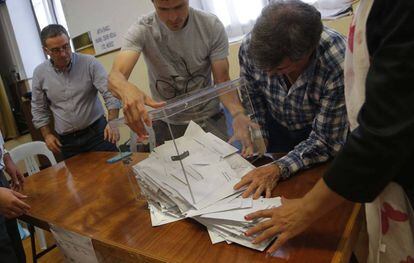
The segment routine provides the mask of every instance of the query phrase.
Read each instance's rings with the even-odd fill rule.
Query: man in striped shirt
[[[235,188],[248,187],[243,197],[251,196],[258,198],[263,192],[268,198],[279,179],[286,179],[301,169],[326,161],[338,153],[345,141],[348,129],[344,97],[343,63],[345,50],[345,38],[338,33],[322,25],[320,14],[315,8],[300,1],[276,1],[265,8],[252,31],[244,40],[240,48],[239,57],[242,77],[247,78],[248,90],[255,112],[255,116],[266,140],[268,152],[283,152],[288,154],[273,163],[256,169],[244,176]]]

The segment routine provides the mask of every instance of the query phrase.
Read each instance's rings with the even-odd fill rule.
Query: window
[[[224,25],[228,34],[230,41],[235,41],[241,38],[252,29],[257,18],[260,14],[262,9],[268,2],[268,0],[194,0],[190,1],[191,5],[195,7],[212,13],[218,16]]]
[[[40,29],[40,30],[48,25],[57,23],[63,26],[68,29],[61,2],[61,0],[31,0],[33,7]]]

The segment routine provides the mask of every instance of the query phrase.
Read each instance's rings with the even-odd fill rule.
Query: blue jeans
[[[272,153],[286,153],[294,149],[294,147],[300,143],[308,138],[312,128],[311,124],[303,129],[297,130],[289,130],[285,127],[280,124],[272,118],[267,118],[266,124],[266,128],[269,133],[267,152]]]
[[[107,122],[104,116],[103,116],[97,120],[85,129],[79,131],[64,135],[59,135],[62,146],[61,150],[64,159],[67,159],[78,154],[86,152],[97,151],[118,151],[116,145],[108,141],[104,140],[104,130],[107,124]]]

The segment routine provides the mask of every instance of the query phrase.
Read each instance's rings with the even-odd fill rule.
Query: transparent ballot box
[[[148,137],[145,141],[139,141],[138,136],[127,128],[122,119],[110,122],[111,128],[118,129],[122,137],[118,144],[121,158],[128,171],[128,179],[138,200],[147,200],[152,225],[157,226],[187,218],[192,218],[206,226],[211,236],[222,241],[235,242],[256,249],[263,250],[265,245],[253,245],[243,233],[253,224],[244,220],[244,215],[248,213],[248,209],[269,208],[271,201],[255,202],[250,199],[241,198],[242,190],[236,191],[232,188],[243,176],[254,168],[244,157],[253,155],[260,156],[264,154],[265,147],[260,128],[254,117],[254,111],[246,87],[244,79],[238,79],[185,94],[168,101],[164,107],[148,111],[153,126],[147,127]],[[146,158],[139,162],[130,156],[128,152],[147,152]]]
[[[166,106],[161,108],[150,111],[149,115],[153,122],[151,127],[147,127],[149,135],[149,142],[150,148],[164,144],[167,141],[182,137],[191,122],[195,122],[205,131],[213,134],[226,142],[233,138],[234,145],[241,149],[242,145],[238,137],[233,135],[238,132],[243,136],[249,137],[252,142],[252,146],[257,146],[252,150],[256,152],[263,150],[260,148],[263,141],[260,130],[256,125],[245,126],[246,130],[234,130],[233,125],[239,125],[248,124],[245,119],[249,119],[253,123],[257,123],[254,119],[254,111],[249,97],[247,91],[244,79],[239,79],[185,94],[181,96],[168,101]],[[233,108],[234,121],[229,109]]]

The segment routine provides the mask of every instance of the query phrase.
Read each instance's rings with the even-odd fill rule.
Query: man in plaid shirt
[[[255,115],[267,143],[267,152],[288,152],[287,155],[266,166],[262,166],[245,175],[239,183],[235,185],[235,190],[247,185],[248,187],[242,196],[247,197],[253,194],[253,198],[259,198],[263,192],[268,198],[280,178],[286,179],[299,170],[326,161],[337,154],[345,142],[348,129],[344,96],[343,64],[345,52],[345,38],[338,33],[322,25],[320,14],[315,8],[300,1],[277,1],[269,5],[263,10],[252,31],[244,40],[240,48],[239,55],[241,75],[247,81],[249,94],[255,111]]]

